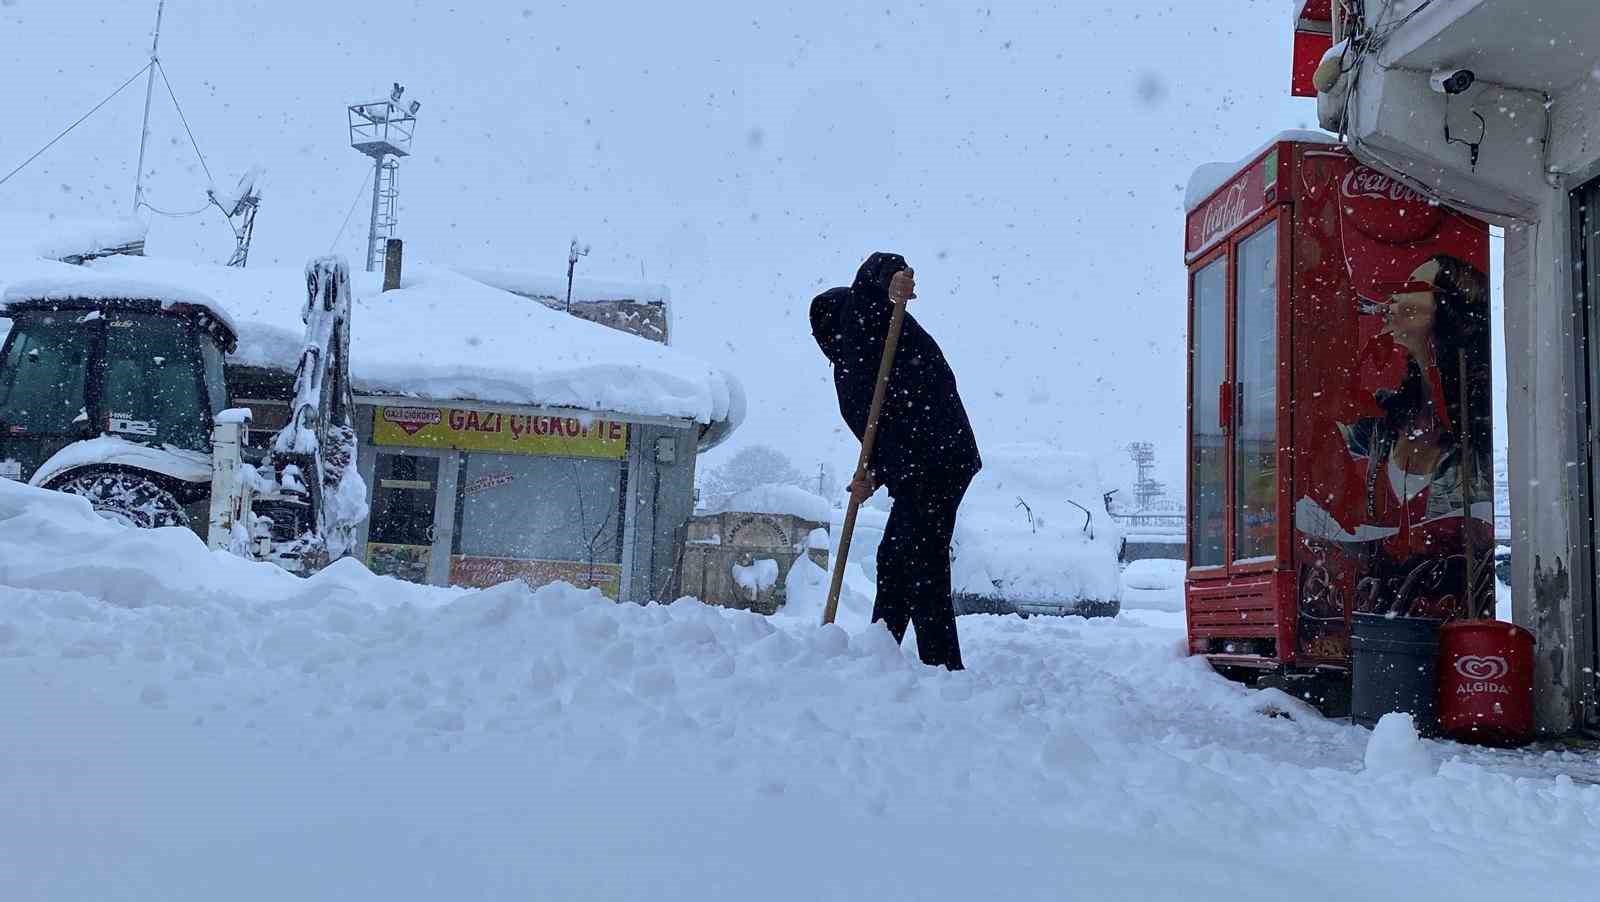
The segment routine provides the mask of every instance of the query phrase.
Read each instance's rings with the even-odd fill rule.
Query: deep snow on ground
[[[1553,773],[1594,774],[1575,754],[1486,753],[1388,732],[1366,771],[1368,732],[1317,718],[1280,693],[1244,691],[1181,655],[1181,615],[1133,611],[1116,619],[963,617],[967,672],[924,669],[874,627],[832,628],[698,605],[634,606],[563,586],[462,591],[408,586],[344,562],[306,581],[208,551],[183,530],[133,531],[97,520],[79,500],[0,481],[0,886],[6,899],[858,899],[1582,899],[1600,876],[1600,788]]]

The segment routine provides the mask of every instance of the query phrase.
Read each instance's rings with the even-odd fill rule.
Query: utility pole
[[[158,9],[147,74],[147,90],[144,105],[133,206],[133,213],[137,214],[143,195],[142,183],[149,129],[149,123],[153,94],[154,80],[157,74],[159,41],[165,0],[159,0]]]
[[[565,311],[570,312],[575,266],[579,258],[590,254],[590,246],[584,245],[580,248],[577,238],[574,237],[570,245],[568,261],[567,284]]]

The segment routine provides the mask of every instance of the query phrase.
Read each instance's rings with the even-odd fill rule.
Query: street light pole
[[[586,256],[590,253],[590,248],[587,244],[580,248],[578,241],[574,236],[569,249],[565,311],[570,313],[570,308],[572,296],[575,267],[579,257]]]

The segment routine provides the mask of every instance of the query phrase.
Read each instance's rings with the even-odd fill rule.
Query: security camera
[[[1430,87],[1434,92],[1449,95],[1458,95],[1463,93],[1471,87],[1475,80],[1475,74],[1470,69],[1435,69],[1430,76]]]

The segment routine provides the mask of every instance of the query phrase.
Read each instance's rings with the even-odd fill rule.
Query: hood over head
[[[887,296],[889,284],[894,274],[909,267],[904,257],[893,252],[875,252],[869,256],[859,269],[852,285],[853,290],[870,292],[876,295]]]
[[[832,289],[814,298],[810,310],[810,317],[813,335],[821,349],[831,362],[838,363],[845,350],[835,323],[839,305],[853,293],[875,298],[887,298],[888,286],[893,274],[909,267],[902,255],[885,252],[871,254],[860,268],[851,287]]]

